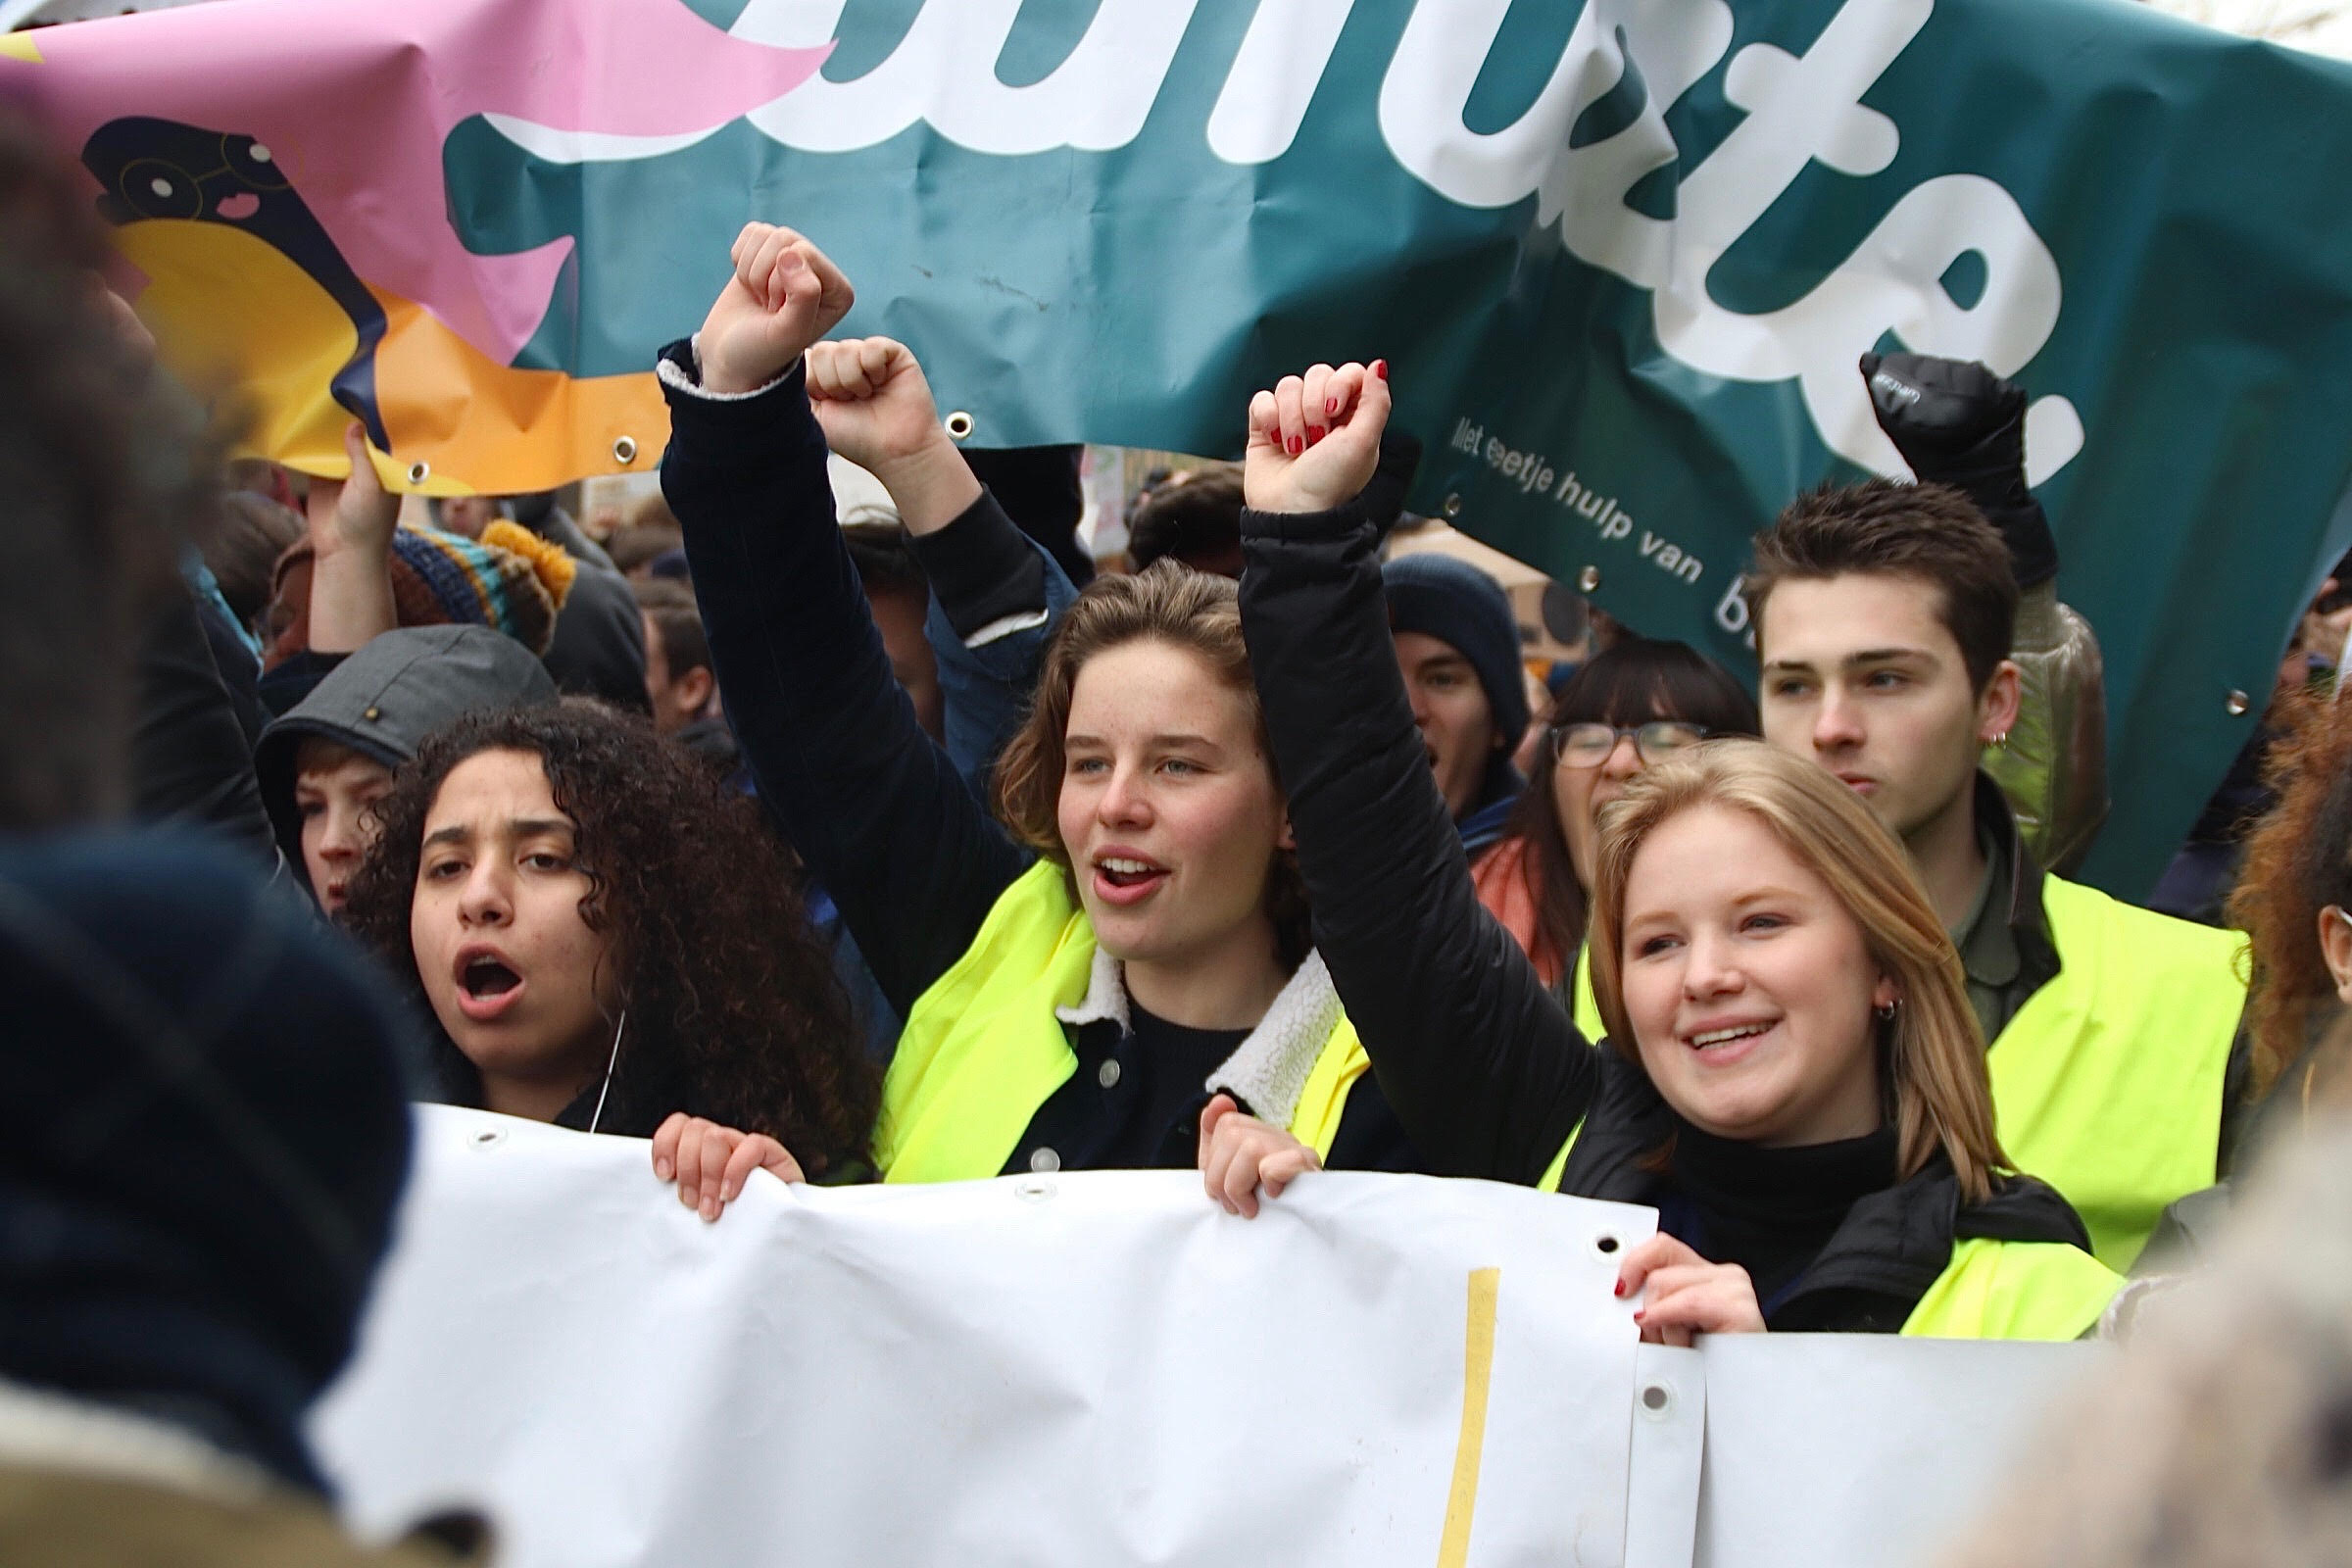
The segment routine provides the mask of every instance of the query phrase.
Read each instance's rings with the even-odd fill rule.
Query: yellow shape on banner
[[[13,32],[0,35],[0,56],[19,59],[37,64],[43,63],[32,34],[26,32]]]
[[[429,495],[546,490],[587,474],[651,468],[667,439],[667,413],[654,373],[586,378],[501,366],[475,349],[416,303],[375,289],[389,327],[374,356],[377,404],[394,451],[377,465],[389,485]],[[150,281],[134,302],[168,365],[203,391],[240,396],[250,421],[240,449],[309,473],[338,478],[347,470],[341,435],[352,416],[331,399],[329,384],[357,348],[358,336],[348,314],[292,260],[231,224],[152,219],[117,230],[117,247]],[[422,463],[425,477],[412,481],[413,466]]]
[[[1492,1374],[1500,1269],[1491,1267],[1474,1270],[1468,1275],[1463,1407],[1454,1467],[1438,1560],[1440,1568],[1465,1568],[1481,1469]]]

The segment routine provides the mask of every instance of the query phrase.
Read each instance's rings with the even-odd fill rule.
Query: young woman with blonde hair
[[[1961,1337],[2073,1338],[2092,1327],[2120,1282],[2091,1257],[2080,1219],[2054,1190],[2009,1170],[1993,1132],[1988,1081],[1960,964],[1897,844],[1851,793],[1814,766],[1746,741],[1716,741],[1646,767],[1601,815],[1591,935],[1594,987],[1610,1042],[1594,1051],[1475,895],[1415,738],[1382,620],[1368,528],[1344,501],[1304,507],[1301,498],[1351,495],[1360,463],[1302,487],[1289,424],[1297,408],[1344,404],[1320,452],[1367,447],[1389,409],[1381,378],[1319,367],[1252,407],[1243,619],[1326,957],[1397,1116],[1434,1169],[1656,1206],[1661,1230],[1623,1258],[1619,1294],[1641,1293],[1644,1338],[1686,1345],[1694,1333],[1774,1330],[1906,1332]],[[1230,1116],[1208,1137],[1203,1165],[1212,1195],[1241,1210],[1313,1160],[1277,1131]]]
[[[818,341],[850,307],[850,284],[806,238],[756,223],[735,244],[733,272],[695,339],[666,349],[660,371],[673,416],[662,488],[681,526],[725,708],[766,806],[826,890],[905,1028],[886,1079],[872,1153],[887,1181],[952,1180],[1054,1169],[1192,1164],[1202,1112],[1244,1102],[1337,1163],[1391,1165],[1406,1156],[1324,967],[1313,956],[1286,813],[1249,674],[1234,585],[1167,564],[1136,576],[1100,579],[1071,605],[1046,649],[1035,710],[997,762],[998,822],[921,729],[897,684],[837,528],[825,469],[828,442],[880,476],[929,564],[942,611],[970,647],[1043,617],[1043,590],[1021,588],[1029,549],[944,433],[921,369],[899,343]],[[949,573],[983,584],[978,605],[953,603]],[[677,1171],[705,1163],[681,1147]]]

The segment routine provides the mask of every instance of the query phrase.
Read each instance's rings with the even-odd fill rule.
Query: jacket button
[[[1100,1085],[1106,1090],[1112,1088],[1120,1081],[1122,1070],[1119,1062],[1115,1059],[1105,1059],[1099,1068],[1098,1077]]]
[[[1029,1163],[1032,1171],[1040,1174],[1055,1172],[1060,1168],[1060,1160],[1056,1152],[1050,1148],[1041,1148],[1032,1153]]]
[[[370,706],[365,710],[363,716],[368,720],[373,721],[380,718],[380,709],[374,706]]]

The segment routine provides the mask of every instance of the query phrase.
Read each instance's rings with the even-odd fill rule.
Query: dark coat
[[[1673,1129],[1672,1113],[1637,1067],[1584,1038],[1512,938],[1478,902],[1459,836],[1431,774],[1394,654],[1384,605],[1376,526],[1360,506],[1313,515],[1244,513],[1243,625],[1315,917],[1316,941],[1402,1128],[1436,1172],[1536,1185],[1573,1134],[1577,1140],[1560,1190],[1581,1196],[1656,1204],[1672,1196],[1672,1181],[1643,1164]],[[1858,1202],[1776,1312],[1776,1327],[1891,1332],[1948,1263],[1954,1239],[1976,1236],[2086,1243],[2079,1218],[2051,1189],[2020,1178],[1979,1208],[1963,1210],[1950,1171],[1936,1166]]]

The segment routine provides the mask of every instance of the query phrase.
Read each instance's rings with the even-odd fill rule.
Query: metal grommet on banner
[[[1442,504],[1443,514],[1449,519],[1459,515],[1462,508],[1462,500],[1458,493],[1446,495]]]
[[[952,439],[959,443],[969,438],[974,433],[975,423],[973,416],[966,411],[957,410],[950,413],[942,422],[946,432]]]
[[[412,462],[407,471],[408,481],[413,485],[420,485],[426,481],[430,474],[430,466],[422,460]]]
[[[1056,1195],[1056,1187],[1053,1182],[1040,1176],[1033,1176],[1017,1180],[1014,1189],[1015,1197],[1027,1201],[1041,1201],[1049,1200]]]
[[[1662,1382],[1652,1382],[1642,1387],[1638,1396],[1638,1403],[1642,1414],[1652,1421],[1663,1421],[1671,1415],[1675,1404],[1674,1392],[1671,1386]]]
[[[468,1138],[468,1145],[478,1152],[484,1152],[493,1149],[507,1141],[509,1135],[506,1129],[498,1127],[485,1127],[475,1130]]]
[[[2234,689],[2229,692],[2225,700],[2225,710],[2230,716],[2241,716],[2249,710],[2250,700],[2246,692]]]
[[[637,444],[632,436],[621,435],[612,442],[612,456],[617,463],[625,466],[633,463],[637,454]]]
[[[1032,1171],[1041,1174],[1049,1174],[1059,1170],[1061,1162],[1057,1152],[1050,1148],[1042,1148],[1032,1152],[1029,1162]]]
[[[1588,564],[1580,572],[1576,581],[1579,591],[1588,595],[1597,590],[1601,582],[1601,575],[1597,566]]]
[[[1596,1251],[1605,1256],[1613,1255],[1619,1251],[1622,1244],[1614,1234],[1604,1232],[1594,1238],[1593,1245]]]

